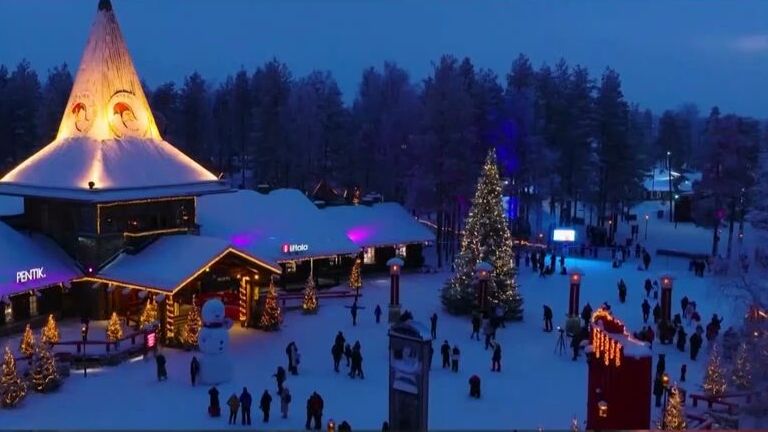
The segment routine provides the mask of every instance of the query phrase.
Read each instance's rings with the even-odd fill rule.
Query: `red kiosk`
[[[587,421],[586,428],[592,430],[608,430],[649,429],[651,417],[652,354],[648,346],[630,335],[621,321],[613,317],[611,312],[601,307],[593,313],[591,321],[591,346],[587,348],[588,374]]]

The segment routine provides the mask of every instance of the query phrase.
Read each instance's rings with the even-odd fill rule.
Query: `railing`
[[[105,346],[106,352],[110,354],[112,346],[117,351],[119,344],[124,341],[131,340],[131,346],[136,345],[136,338],[140,337],[143,343],[143,332],[135,332],[115,341],[90,341],[92,340],[84,341],[64,341],[51,344],[53,346],[76,346],[76,353],[80,354],[83,350],[84,345],[89,345],[96,346],[101,345]]]

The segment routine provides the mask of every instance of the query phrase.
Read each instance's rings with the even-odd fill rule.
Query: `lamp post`
[[[83,375],[85,379],[87,376],[87,366],[86,351],[87,341],[89,326],[89,320],[85,318],[82,322],[81,333],[83,345]]]
[[[482,261],[477,264],[476,269],[477,276],[479,281],[478,288],[478,304],[481,312],[485,312],[486,308],[487,294],[487,287],[491,272],[493,270],[493,266],[486,262]]]
[[[404,263],[403,259],[399,257],[393,257],[386,262],[386,263],[390,270],[390,291],[389,314],[389,322],[393,323],[398,321],[400,317],[399,287],[400,273]]]
[[[648,236],[648,228],[649,216],[647,213],[645,216],[645,231],[644,240],[648,241],[647,240]]]
[[[662,376],[663,393],[664,397],[663,405],[662,418],[662,430],[666,429],[665,415],[668,404],[669,384],[669,375],[665,372]]]
[[[671,322],[672,299],[673,281],[673,276],[669,274],[663,274],[660,279],[661,281],[661,302],[662,320],[667,322]]]
[[[671,153],[670,151],[667,151],[667,160],[668,178],[669,200],[670,205],[669,214],[669,218],[670,222],[673,222],[673,199],[672,188]]]

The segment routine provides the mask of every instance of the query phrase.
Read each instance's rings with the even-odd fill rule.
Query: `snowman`
[[[200,382],[204,384],[219,384],[230,380],[232,373],[232,365],[228,350],[229,340],[228,330],[232,324],[225,316],[225,307],[222,301],[216,297],[207,301],[203,306],[201,311],[203,326],[199,333],[198,340],[199,349],[202,354],[200,360]]]

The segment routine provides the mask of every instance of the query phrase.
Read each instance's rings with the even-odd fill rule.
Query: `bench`
[[[725,408],[727,413],[730,415],[734,415],[735,410],[740,406],[736,403],[725,401],[718,397],[704,395],[698,394],[693,394],[689,396],[693,402],[693,407],[697,407],[700,400],[706,401],[709,409],[713,409],[713,405],[719,405]]]

